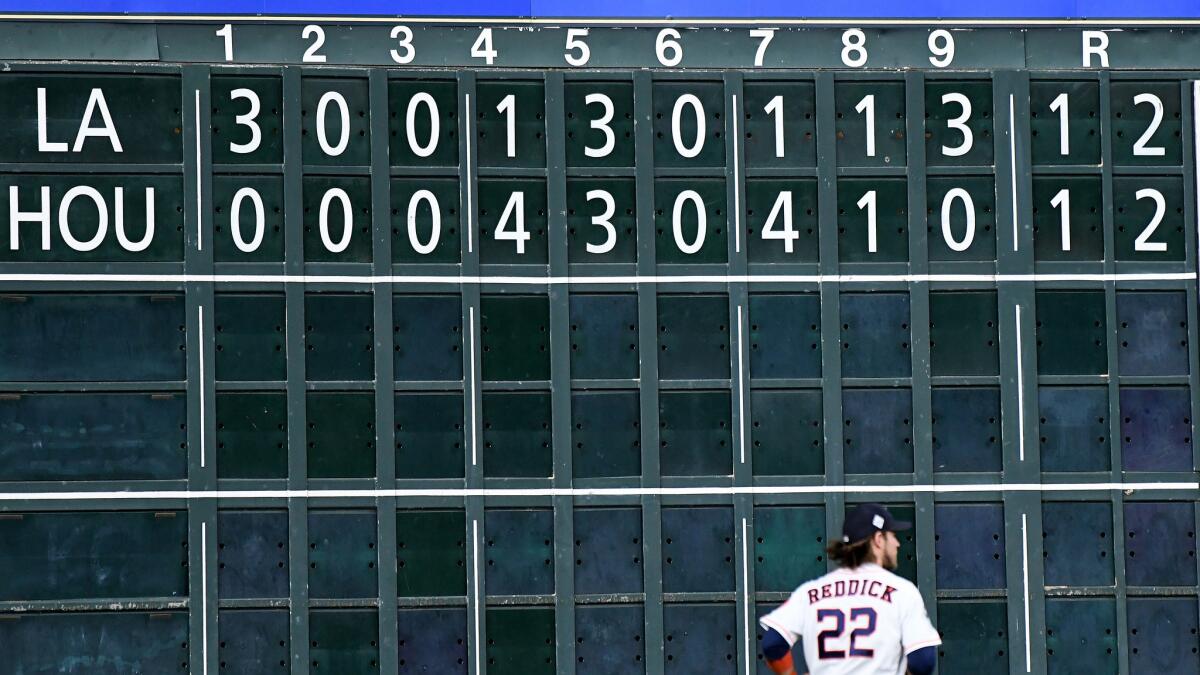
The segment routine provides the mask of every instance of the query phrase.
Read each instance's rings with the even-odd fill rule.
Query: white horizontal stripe
[[[531,489],[483,488],[457,489],[359,489],[293,490],[214,490],[14,492],[0,493],[0,502],[26,501],[129,500],[191,500],[214,499],[372,498],[467,497],[540,497],[738,495],[843,494],[878,493],[898,494],[939,493],[1024,492],[1141,491],[1200,490],[1200,482],[1152,482],[1138,483],[1101,482],[1097,483],[1046,483],[947,485],[943,484],[893,485],[732,487],[726,486],[676,488],[557,488]]]
[[[0,274],[0,282],[107,283],[152,283],[291,284],[374,285],[395,284],[498,285],[555,285],[588,284],[599,285],[744,283],[748,284],[781,283],[805,284],[924,283],[953,282],[957,283],[1086,282],[1191,281],[1197,278],[1197,272],[1176,272],[1170,273],[1052,274],[883,274],[875,275],[855,274],[837,275],[641,275],[595,276],[503,276],[469,275],[279,275],[229,274],[202,275],[192,274],[73,274],[39,273]]]

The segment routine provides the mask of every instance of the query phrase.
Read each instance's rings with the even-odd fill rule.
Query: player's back
[[[764,619],[763,623],[785,634],[781,628],[800,635],[809,672],[813,675],[902,675],[905,671],[905,657],[916,645],[904,645],[915,636],[904,635],[904,626],[914,611],[925,617],[924,607],[916,587],[910,582],[874,564],[865,564],[855,568],[840,568],[800,586],[783,606]]]

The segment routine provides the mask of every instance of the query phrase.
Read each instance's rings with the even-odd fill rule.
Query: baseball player
[[[894,532],[910,529],[911,523],[896,520],[884,506],[864,503],[846,514],[842,540],[828,547],[829,556],[840,564],[840,568],[800,586],[785,603],[759,620],[766,632],[761,645],[770,669],[781,675],[795,675],[790,647],[802,638],[805,660],[812,675],[903,675],[906,671],[915,675],[930,675],[934,671],[940,636],[930,621],[915,585],[889,571],[896,568],[899,542]]]

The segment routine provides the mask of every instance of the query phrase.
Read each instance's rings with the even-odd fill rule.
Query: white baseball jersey
[[[917,649],[942,644],[939,634],[932,625],[915,585],[875,564],[869,563],[853,569],[841,568],[801,585],[784,604],[760,619],[762,627],[776,630],[793,646],[798,638],[803,640],[803,652],[811,675],[903,675],[907,668],[907,655]]]

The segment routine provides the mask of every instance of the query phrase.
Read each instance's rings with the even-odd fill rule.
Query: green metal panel
[[[636,376],[638,365],[637,336],[638,325],[636,296],[629,294],[572,294],[570,298],[571,376],[576,379],[631,379]]]
[[[482,375],[484,380],[549,380],[550,367],[549,352],[549,310],[546,296],[487,296],[482,299],[480,314],[482,337]]]
[[[286,322],[285,301],[282,295],[244,295],[222,294],[217,296],[214,308],[215,340],[217,354],[216,375],[217,380],[270,380],[281,381],[286,379],[286,358],[284,328]]]
[[[419,79],[392,80],[388,82],[389,131],[389,158],[392,166],[441,167],[458,165],[458,98],[454,81],[447,79],[423,78]]]
[[[906,185],[902,179],[841,179],[838,183],[838,249],[840,262],[907,262],[909,258],[909,241]],[[874,241],[870,227],[873,207],[875,222]]]
[[[1117,260],[1183,260],[1186,256],[1185,246],[1183,206],[1184,202],[1182,180],[1170,177],[1122,177],[1113,178],[1113,204],[1116,227],[1115,240],[1115,256]],[[1163,203],[1160,209],[1159,198]]]
[[[658,81],[653,86],[654,161],[657,166],[678,167],[725,166],[725,105],[722,86],[719,82],[689,81]]]
[[[746,182],[746,227],[745,231],[749,260],[756,263],[816,262],[818,258],[817,195],[816,180],[753,179]]]
[[[223,510],[218,513],[218,596],[222,598],[279,598],[288,596],[288,540],[286,511],[243,511]]]
[[[1046,600],[1047,648],[1047,673],[1067,673],[1083,671],[1091,673],[1118,673],[1118,663],[1114,656],[1117,650],[1116,621],[1113,599],[1076,599],[1054,598]]]
[[[548,220],[546,202],[546,183],[541,180],[517,179],[480,179],[478,188],[479,200],[480,254],[482,262],[504,264],[547,264],[547,245]]]
[[[372,380],[374,345],[371,296],[366,294],[306,294],[304,311],[305,321],[306,376],[311,380]]]
[[[988,601],[938,601],[937,606],[938,623],[943,642],[939,650],[939,667],[946,672],[997,673],[1008,673],[1010,660],[1006,630],[1006,608],[1004,602]]]
[[[341,675],[367,675],[379,672],[378,621],[377,611],[373,609],[323,609],[309,611],[309,628],[310,642],[308,672],[313,674],[334,673]]]
[[[1031,156],[1033,165],[1097,165],[1101,163],[1101,114],[1099,84],[1094,81],[1057,80],[1030,82],[1030,95]],[[1064,113],[1068,123],[1064,131],[1061,121]],[[1066,138],[1065,154],[1063,144],[1064,134]]]
[[[655,249],[658,263],[726,263],[728,258],[728,245],[726,187],[724,179],[660,179],[655,181],[654,196]],[[680,218],[674,219],[677,205]]]
[[[550,394],[546,392],[487,392],[482,396],[483,448],[484,471],[487,476],[506,477],[544,477],[552,475],[551,428],[552,416]]]
[[[218,658],[228,672],[244,672],[251,670],[264,674],[281,675],[288,673],[289,653],[288,617],[286,611],[276,610],[220,610],[218,616],[219,638]]]
[[[931,166],[951,165],[986,166],[994,164],[993,154],[992,83],[987,81],[949,80],[950,81],[928,81],[925,88],[925,142],[926,158]]]
[[[858,81],[840,81],[835,84],[835,114],[836,162],[839,166],[901,167],[906,165],[905,97],[904,83],[896,81],[862,82]],[[874,130],[868,128],[866,111],[873,105]]]
[[[554,589],[553,513],[545,509],[491,509],[486,512],[486,582],[488,595],[519,595],[552,594]]]
[[[733,510],[727,507],[664,507],[662,513],[663,591],[669,593],[731,591],[735,588],[733,554]]]
[[[1173,82],[1147,82],[1122,81],[1111,84],[1111,123],[1114,137],[1111,141],[1114,163],[1119,166],[1179,165],[1183,156],[1180,100],[1179,87]],[[1161,119],[1159,125],[1154,125],[1156,104],[1149,98],[1138,104],[1135,100],[1144,93],[1157,100],[1162,109]],[[1135,146],[1151,128],[1156,126],[1142,145],[1142,153],[1138,152]]]
[[[185,612],[137,612],[39,613],[7,616],[0,623],[0,639],[5,644],[6,664],[2,668],[11,673],[54,673],[71,672],[120,673],[151,672],[189,674],[188,641],[188,618]]]
[[[214,175],[212,183],[212,219],[214,234],[214,259],[219,262],[282,262],[284,255],[284,191],[282,178],[275,176],[237,175]],[[260,239],[258,227],[258,203],[262,205],[262,228]]]
[[[756,474],[767,476],[786,475],[819,475],[823,473],[824,453],[824,434],[821,396],[819,390],[754,390],[750,395],[753,464]]]
[[[1103,216],[1101,210],[1102,183],[1099,176],[1035,176],[1033,180],[1033,205],[1035,258],[1039,261],[1068,261],[1101,260],[1104,256]],[[1063,220],[1064,198],[1068,200],[1066,237],[1064,237]],[[1060,198],[1063,190],[1068,192]]]
[[[392,331],[394,378],[398,380],[462,380],[462,343],[461,298],[456,295],[423,296],[395,295],[392,302],[394,327]]]
[[[988,261],[996,259],[996,246],[995,181],[991,176],[956,176],[952,177],[932,177],[928,178],[927,209],[927,231],[930,261]],[[958,196],[957,190],[965,191],[969,201]],[[973,230],[967,213],[973,214]],[[964,247],[963,250],[954,250],[951,246]],[[948,215],[948,219],[943,218],[944,213]]]
[[[222,392],[217,395],[217,457],[218,475],[223,478],[285,478],[287,473],[288,439],[286,426],[287,414],[287,402],[285,393],[256,393]]]
[[[487,665],[487,672],[493,675],[528,675],[555,672],[555,615],[553,609],[536,607],[489,607],[486,612],[488,638],[485,650]]]
[[[669,391],[660,393],[659,404],[662,468],[663,475],[728,475],[731,470],[732,455],[731,448],[730,394],[725,391]]]
[[[486,167],[542,167],[546,166],[545,111],[545,91],[541,81],[499,81],[482,81],[475,87],[478,95],[477,120],[477,133],[479,164]],[[507,131],[510,114],[512,118],[515,137],[509,138]],[[511,105],[505,110],[499,110],[510,99]]]
[[[395,462],[397,478],[462,478],[464,470],[465,426],[463,420],[463,397],[461,393],[423,392],[395,394]]]
[[[282,81],[278,76],[214,76],[211,80],[211,114],[213,163],[218,164],[276,164],[283,161],[283,141],[282,124],[283,114]],[[247,116],[254,111],[252,126],[237,118]]]
[[[367,80],[362,78],[336,78],[304,77],[301,88],[301,128],[303,161],[307,165],[363,166],[367,164],[370,150],[370,130]],[[348,127],[343,124],[348,121]]]
[[[728,300],[722,295],[660,295],[658,299],[659,343],[659,377],[663,379],[687,379],[728,378],[730,373]]]
[[[643,552],[641,514],[638,508],[579,508],[574,511],[574,529],[576,538],[574,546],[574,576],[575,590],[577,594],[614,593],[637,593],[643,591]]]
[[[324,176],[306,176],[303,181],[304,253],[306,262],[370,262],[372,253],[371,232],[371,201],[369,180],[364,177]]]
[[[465,546],[466,525],[464,511],[421,511],[401,510],[396,514],[398,587],[400,595],[404,597],[466,595],[465,568],[466,559]]]
[[[422,263],[459,263],[462,239],[459,209],[459,182],[455,179],[433,178],[395,179],[391,182],[391,226],[392,262],[405,264]]]
[[[564,86],[565,131],[568,166],[611,167],[628,167],[633,165],[633,86],[626,82],[593,82],[571,81]],[[611,138],[604,130],[604,126],[611,130]],[[609,143],[613,146],[608,153],[604,153]]]
[[[1036,310],[1038,318],[1036,324],[1038,368],[1039,374],[1102,374],[1108,372],[1106,321],[1103,293],[1090,291],[1072,292],[1040,291],[1036,295],[1037,303]]]
[[[745,130],[741,141],[745,147],[746,167],[816,167],[816,139],[815,86],[809,82],[749,82],[744,85],[744,102]],[[782,126],[782,144],[776,132]],[[779,103],[772,103],[778,97]]]
[[[637,260],[637,238],[635,184],[633,180],[612,178],[598,179],[578,179],[567,180],[567,207],[568,259],[574,263],[631,263]]]
[[[822,507],[757,507],[754,512],[755,522],[754,570],[756,591],[778,591],[789,592],[797,586],[797,579],[812,579],[825,573],[825,515]]]
[[[1044,565],[1046,586],[1111,586],[1114,582],[1112,508],[1108,503],[1044,502],[1042,508]]]
[[[995,292],[965,292],[947,293],[935,292],[930,294],[930,330],[931,374],[935,376],[950,375],[958,376],[999,375],[999,336],[997,296]]]
[[[334,511],[310,510],[308,514],[309,594],[314,598],[352,598],[375,597],[377,593],[377,557],[376,514],[371,511]]]
[[[308,392],[306,399],[308,476],[314,478],[361,478],[374,477],[376,472],[375,455],[375,406],[373,393],[368,392]]]
[[[819,377],[821,369],[820,297],[816,294],[751,294],[748,299],[750,363],[751,377],[757,380],[780,378]]]
[[[639,398],[636,391],[582,391],[571,394],[573,466],[575,478],[623,476],[636,476],[641,474],[641,447],[638,412]]]

